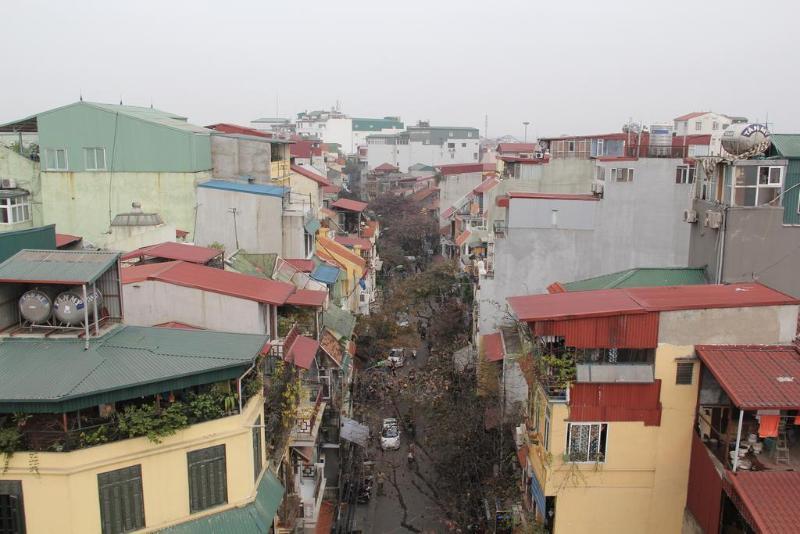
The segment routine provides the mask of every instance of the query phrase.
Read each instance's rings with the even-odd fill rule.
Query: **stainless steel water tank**
[[[19,300],[19,311],[23,318],[33,324],[44,324],[52,317],[54,299],[58,292],[57,287],[47,287],[45,286],[32,289],[24,293]]]
[[[83,323],[85,316],[85,308],[88,302],[88,317],[93,318],[94,314],[95,302],[98,313],[102,307],[103,297],[99,290],[91,291],[87,290],[87,303],[84,303],[83,297],[81,289],[71,289],[60,294],[55,298],[54,305],[54,311],[56,319],[65,324],[71,326]]]
[[[769,139],[770,134],[767,128],[763,125],[755,123],[737,123],[729,126],[721,136],[721,144],[725,151],[732,155],[736,156],[741,155],[758,147],[765,144]]]

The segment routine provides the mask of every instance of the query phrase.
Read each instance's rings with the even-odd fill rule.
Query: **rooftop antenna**
[[[83,102],[82,90],[79,90],[79,101],[82,102]]]
[[[123,105],[123,101],[121,96],[120,98],[119,105],[121,106]]]
[[[154,108],[153,104],[153,100],[151,95],[150,102],[150,108],[152,109]]]

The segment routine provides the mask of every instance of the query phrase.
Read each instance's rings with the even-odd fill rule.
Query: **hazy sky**
[[[766,113],[775,132],[800,131],[800,34],[797,30],[800,3],[790,0],[675,0],[635,2],[585,0],[513,1],[372,0],[150,1],[25,0],[4,2],[0,23],[4,49],[0,88],[0,123],[76,101],[82,91],[85,100],[151,105],[190,117],[189,121],[203,125],[222,121],[246,124],[256,117],[276,115],[276,96],[282,117],[307,109],[329,108],[339,100],[343,111],[354,116],[398,115],[408,123],[424,118],[438,124],[482,127],[488,113],[490,135],[522,135],[522,121],[531,121],[529,136],[616,131],[630,117],[652,123],[700,109],[764,119]]]

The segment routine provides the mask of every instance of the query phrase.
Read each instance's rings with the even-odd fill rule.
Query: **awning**
[[[311,272],[311,278],[320,282],[330,285],[336,282],[340,274],[341,270],[336,267],[321,263]]]
[[[505,351],[502,336],[500,332],[496,332],[482,336],[483,352],[486,360],[490,362],[494,362],[503,360],[505,356]]]
[[[300,335],[298,335],[291,344],[290,348],[285,347],[286,352],[284,359],[292,363],[296,366],[307,370],[310,369],[319,347],[319,342],[310,338]]]
[[[163,534],[236,534],[244,532],[269,532],[276,514],[284,495],[284,487],[271,471],[267,470],[259,483],[255,500],[242,507],[234,508],[158,531]]]

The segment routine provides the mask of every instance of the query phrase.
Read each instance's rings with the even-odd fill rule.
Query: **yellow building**
[[[529,325],[534,347],[520,362],[530,381],[529,417],[519,434],[527,455],[525,502],[540,520],[548,522],[556,533],[681,533],[686,503],[692,433],[696,410],[699,376],[695,346],[709,344],[776,344],[789,342],[795,335],[798,311],[797,300],[758,284],[741,284],[600,290],[509,298],[509,303],[517,318]]]

